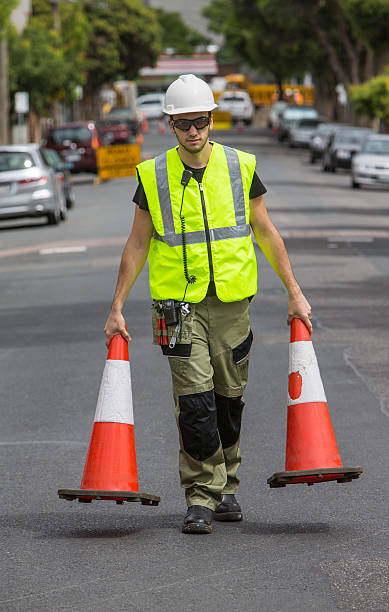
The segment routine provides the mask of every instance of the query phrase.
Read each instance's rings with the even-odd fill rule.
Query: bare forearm
[[[260,232],[254,225],[253,229],[256,240],[266,258],[285,286],[289,294],[292,295],[301,290],[294,276],[290,262],[283,240],[278,231],[273,224],[271,224]]]
[[[272,222],[268,214],[262,196],[250,201],[250,223],[254,233],[257,242],[270,264],[284,284],[289,294],[288,313],[287,321],[290,324],[294,317],[301,318],[307,326],[310,332],[312,332],[312,326],[310,321],[311,313],[311,308],[294,276],[288,255],[282,238],[278,231]]]
[[[121,311],[130,291],[142,269],[146,261],[148,253],[148,246],[140,245],[142,246],[137,245],[131,237],[128,240],[123,253],[120,265],[117,284],[112,305],[112,310],[117,310]]]

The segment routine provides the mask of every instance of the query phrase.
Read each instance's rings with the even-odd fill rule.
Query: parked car
[[[70,169],[73,165],[70,163],[66,163],[61,159],[56,151],[52,149],[42,148],[41,151],[45,162],[54,169],[59,180],[63,182],[63,187],[67,209],[74,208],[75,200]]]
[[[310,163],[313,164],[318,160],[322,158],[323,153],[328,143],[330,137],[336,130],[341,129],[345,127],[350,127],[346,124],[325,122],[319,124],[316,129],[312,136],[309,144],[310,152]]]
[[[219,110],[223,112],[230,112],[233,123],[242,120],[247,125],[251,125],[254,118],[255,110],[253,103],[249,95],[246,91],[234,90],[235,91],[229,90],[222,93],[219,98],[218,101]]]
[[[351,169],[351,161],[353,156],[360,151],[364,141],[370,134],[374,133],[371,129],[367,128],[352,127],[339,129],[332,133],[327,146],[323,154],[322,161],[322,169],[325,171],[335,172],[338,168]]]
[[[319,117],[315,118],[304,118],[297,120],[289,132],[289,146],[293,148],[294,147],[301,147],[308,148],[312,137],[318,125],[327,123],[327,119],[324,117]]]
[[[281,142],[285,140],[289,139],[290,131],[297,121],[304,118],[311,119],[318,118],[319,116],[318,111],[311,106],[295,105],[288,105],[284,110],[280,116],[280,120],[278,128],[278,140]]]
[[[139,96],[136,101],[137,111],[141,114],[142,118],[146,118],[148,120],[155,120],[160,119],[163,115],[163,104],[165,95],[161,93],[150,93]]]
[[[375,134],[367,137],[364,142],[360,152],[353,157],[352,162],[351,184],[353,188],[358,188],[363,185],[376,184],[384,184],[389,185],[389,135],[381,135]]]
[[[125,123],[128,127],[130,133],[135,139],[140,130],[140,126],[138,118],[135,115],[132,109],[128,107],[112,107],[106,117],[108,119],[118,119]]]
[[[102,146],[108,146],[118,144],[125,144],[134,142],[134,137],[126,121],[122,119],[106,118],[107,119],[100,120],[96,122],[96,126],[100,142]]]
[[[41,147],[37,144],[30,144],[26,145],[9,145],[0,147],[0,218],[5,219],[20,217],[33,217],[46,216],[49,224],[58,224],[61,219],[66,219],[67,214],[63,183],[54,169],[46,163]]]
[[[97,172],[96,152],[100,144],[100,142],[95,122],[91,121],[74,122],[55,127],[49,129],[46,141],[46,147],[57,151],[63,160],[72,164],[71,172]]]
[[[274,130],[278,129],[280,115],[285,109],[288,105],[288,102],[284,101],[277,101],[272,105],[270,109],[267,123],[268,127]]]

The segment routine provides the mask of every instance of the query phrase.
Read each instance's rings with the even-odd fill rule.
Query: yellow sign
[[[99,178],[102,180],[130,176],[135,176],[136,172],[135,166],[141,162],[141,152],[139,144],[121,144],[117,145],[99,147],[97,151],[97,163]]]
[[[226,130],[231,129],[232,121],[230,112],[222,111],[213,111],[213,129],[217,130],[220,129]]]

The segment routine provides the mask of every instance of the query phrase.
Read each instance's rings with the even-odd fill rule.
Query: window
[[[28,169],[36,165],[31,155],[25,152],[15,151],[0,151],[0,172],[4,172],[16,170],[21,170]]]
[[[91,132],[85,127],[79,127],[59,128],[52,131],[51,134],[51,139],[55,145],[62,145],[66,141],[78,143],[90,143],[91,139]]]
[[[389,140],[379,139],[376,140],[370,139],[366,143],[363,149],[363,153],[366,153],[378,155],[385,155],[389,156]]]

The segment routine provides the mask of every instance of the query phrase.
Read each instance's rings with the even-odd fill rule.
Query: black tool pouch
[[[192,329],[195,306],[194,304],[189,304],[189,308],[187,314],[182,314],[181,306],[181,302],[170,300],[164,301],[154,301],[152,309],[153,344],[161,345],[163,354],[170,356],[185,357],[189,357],[191,348],[192,338]],[[157,321],[164,318],[166,323],[167,331],[160,330],[161,326]],[[167,334],[168,344],[162,344],[158,339],[161,335],[165,336]],[[164,307],[166,302],[168,302],[168,308]],[[174,303],[174,315],[172,311]]]

